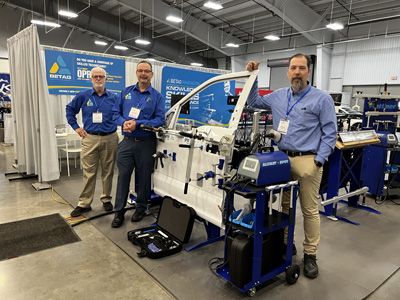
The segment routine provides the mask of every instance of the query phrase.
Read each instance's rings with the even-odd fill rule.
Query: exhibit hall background
[[[125,60],[125,86],[129,86],[134,84],[137,82],[136,71],[136,66],[142,59],[120,56],[110,55],[93,52],[73,50],[47,46],[43,46],[42,52],[43,58],[46,49],[56,50],[71,53],[77,53],[110,58],[116,58]],[[162,71],[164,66],[168,66],[195,71],[205,72],[219,74],[224,74],[229,72],[225,70],[210,69],[199,67],[195,67],[183,65],[166,63],[164,62],[155,61],[151,62],[153,66],[153,71],[152,86],[161,92],[162,82]],[[51,109],[54,113],[55,124],[66,124],[65,111],[65,107],[73,97],[75,95],[58,95],[50,94],[50,100]],[[81,117],[79,114],[78,120],[81,124]]]

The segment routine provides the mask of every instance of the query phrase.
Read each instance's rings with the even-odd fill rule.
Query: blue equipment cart
[[[259,187],[254,184],[255,180],[244,182],[243,178],[235,181],[227,182],[223,187],[226,192],[225,205],[225,241],[224,262],[217,269],[217,274],[237,287],[243,292],[251,296],[255,295],[256,289],[283,272],[286,272],[286,280],[288,284],[295,284],[300,274],[300,266],[292,263],[292,256],[298,186],[298,181],[291,181],[286,183]],[[241,212],[234,210],[235,197],[239,195],[255,203],[256,208],[238,221],[237,217]],[[282,199],[285,192],[290,196],[290,207],[288,213],[282,213]],[[287,245],[284,244],[284,231],[286,227],[288,231]]]

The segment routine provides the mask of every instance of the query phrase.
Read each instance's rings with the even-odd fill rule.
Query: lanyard
[[[99,105],[97,105],[97,102],[95,96],[91,95],[90,97],[89,95],[89,99],[91,99],[94,103],[97,108],[97,111],[98,113],[101,106],[104,101],[104,100],[103,98]],[[102,96],[106,94],[104,92],[104,94]],[[100,96],[99,98],[101,98]]]
[[[287,120],[287,118],[294,107],[306,96],[311,89],[311,85],[306,92],[290,107],[289,106],[291,99],[291,91],[289,87],[288,92],[287,98],[288,100],[287,108],[286,117]]]
[[[135,106],[137,108],[143,107],[141,108],[143,109],[152,99],[152,95],[150,91],[140,92],[140,90],[137,96],[138,101],[137,102]]]

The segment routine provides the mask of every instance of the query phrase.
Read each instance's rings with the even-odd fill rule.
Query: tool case
[[[152,226],[133,230],[128,232],[128,240],[142,249],[137,255],[141,257],[147,257],[155,259],[171,255],[179,252],[182,250],[183,244],[189,241],[193,227],[195,215],[196,215],[194,209],[169,197],[164,197],[158,216],[156,224]]]

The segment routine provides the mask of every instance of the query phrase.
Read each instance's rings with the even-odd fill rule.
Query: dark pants
[[[130,183],[133,170],[136,169],[136,173],[139,178],[135,178],[135,182],[137,182],[137,197],[136,201],[137,205],[137,211],[145,211],[147,206],[147,200],[150,199],[151,187],[151,176],[154,166],[154,159],[152,155],[156,153],[156,138],[150,137],[143,140],[137,140],[133,138],[125,137],[118,146],[117,160],[117,164],[119,172],[117,186],[115,205],[115,211],[118,212],[124,211],[126,205],[130,187]]]

